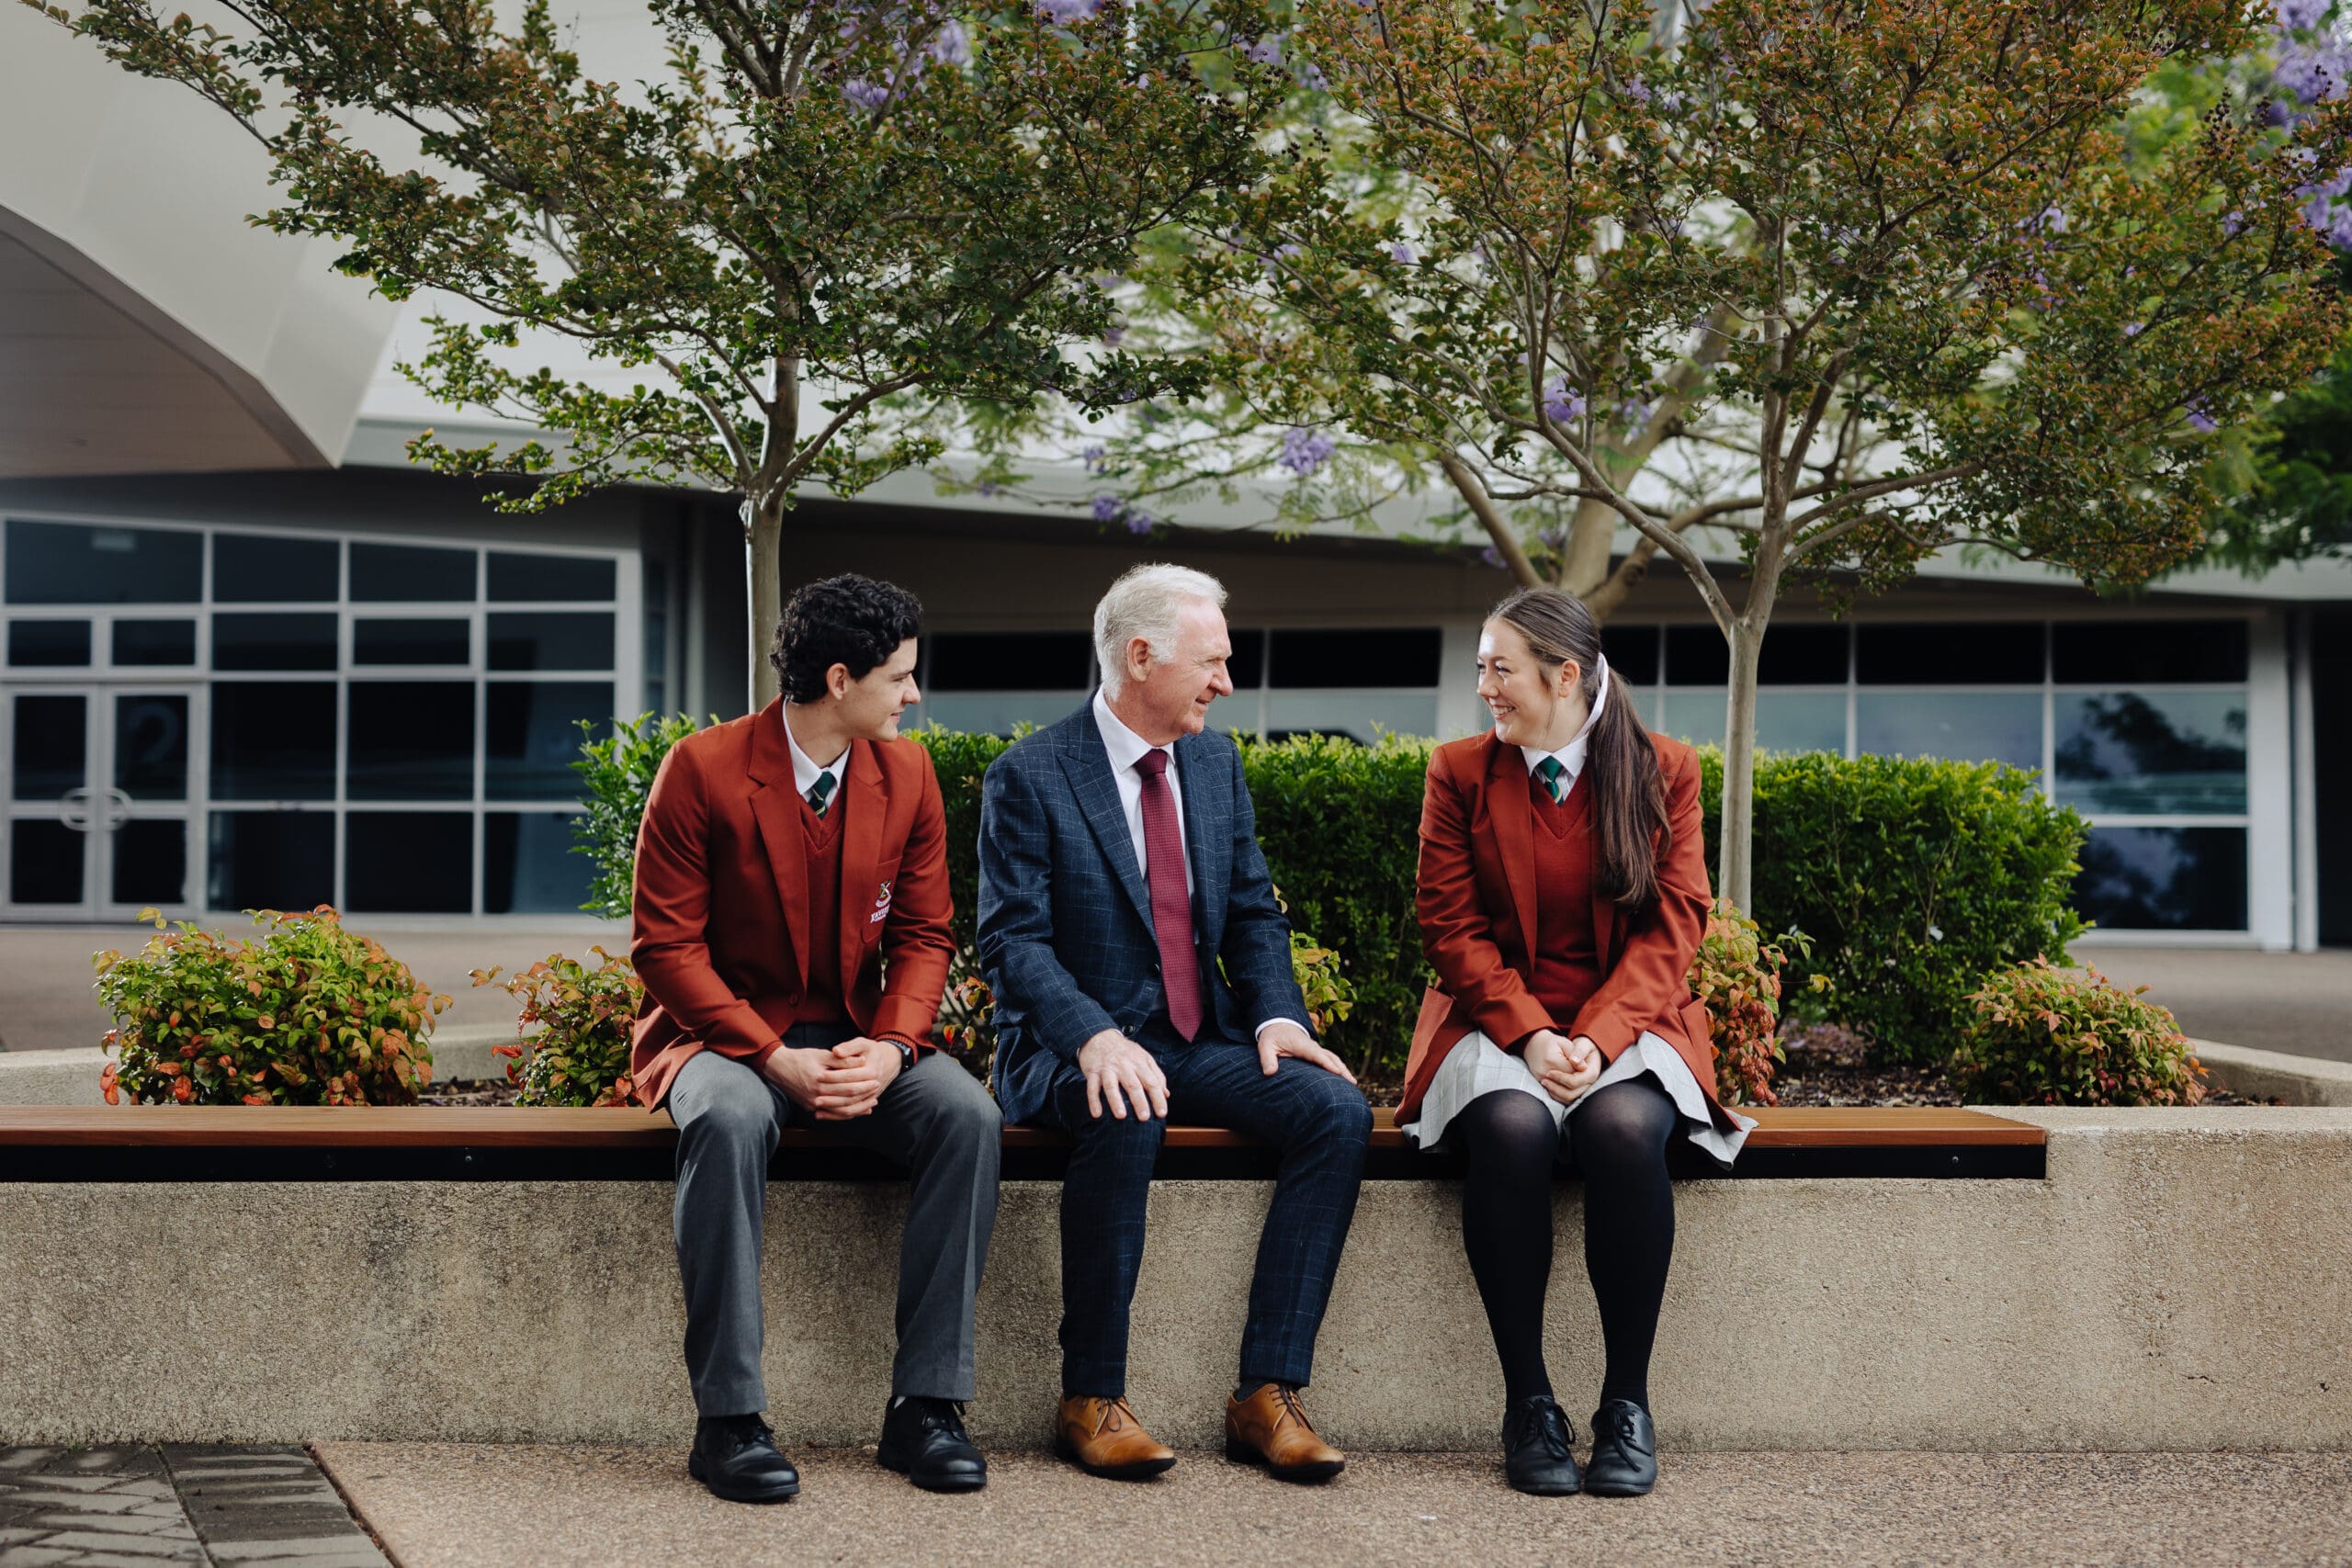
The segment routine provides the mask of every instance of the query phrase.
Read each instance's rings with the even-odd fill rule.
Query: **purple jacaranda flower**
[[[1106,449],[1102,444],[1097,443],[1087,446],[1080,454],[1081,463],[1089,471],[1101,472],[1105,466]]]
[[[2136,338],[2144,329],[2144,323],[2135,321],[2126,324],[2123,329],[2123,334],[2126,339]]]
[[[1114,326],[1106,330],[1101,336],[1101,340],[1104,345],[1112,347],[1120,346],[1125,334],[1125,328],[1119,326]]]
[[[1562,373],[1554,377],[1544,388],[1543,411],[1555,424],[1569,424],[1581,418],[1586,411],[1587,405],[1584,397],[1567,390],[1566,374]]]
[[[1656,107],[1668,114],[1679,115],[1687,107],[1687,100],[1684,95],[1673,89],[1663,89],[1656,94]]]
[[[1149,534],[1157,525],[1159,520],[1140,508],[1127,508],[1124,514],[1124,520],[1130,534],[1139,536]]]
[[[2020,231],[2060,233],[2066,231],[2069,220],[2064,209],[2053,204],[2045,208],[2041,212],[2021,221],[2018,226]]]
[[[2202,433],[2211,433],[2218,429],[2218,422],[2211,417],[2204,398],[2190,399],[2185,406],[2186,421],[2191,428]]]
[[[1649,87],[1637,76],[1629,76],[1623,80],[1621,89],[1624,96],[1634,101],[1646,106],[1653,102],[1653,95]]]
[[[2330,6],[2330,0],[2277,0],[2276,10],[2279,28],[2287,31],[2300,31],[2316,28],[2324,22]]]
[[[1329,434],[1311,427],[1293,426],[1285,432],[1278,463],[1302,479],[1313,476],[1327,463],[1336,449],[1336,441]]]
[[[1653,404],[1637,399],[1629,398],[1618,407],[1616,412],[1620,423],[1626,427],[1637,429],[1645,425],[1651,416]]]
[[[2352,63],[2344,46],[2333,38],[2310,42],[2291,41],[2280,46],[2272,81],[2280,93],[2300,104],[2314,104],[2341,96],[2348,75],[2352,75]]]
[[[976,493],[983,497],[992,498],[1003,493],[1003,487],[990,481],[979,481],[974,486]]]
[[[878,112],[887,103],[890,96],[890,89],[887,85],[869,81],[864,78],[854,78],[843,84],[843,96],[859,107],[869,112]]]
[[[1566,537],[1566,530],[1557,525],[1544,527],[1538,536],[1539,543],[1545,547],[1555,551],[1564,548]]]
[[[1489,545],[1481,549],[1480,558],[1488,567],[1498,570],[1503,570],[1506,564],[1500,552],[1496,547]]]
[[[2333,179],[2304,185],[2297,194],[2309,198],[2301,214],[2307,224],[2326,238],[2331,245],[2338,249],[2352,249],[2352,164],[2340,169]]]
[[[1106,524],[1118,520],[1125,510],[1124,502],[1115,495],[1102,493],[1095,496],[1090,506],[1095,522]]]
[[[1295,243],[1286,243],[1276,247],[1272,253],[1261,256],[1261,265],[1270,275],[1283,270],[1281,263],[1302,254],[1302,247]]]
[[[1042,19],[1065,25],[1092,18],[1098,12],[1099,0],[1035,0],[1035,13]]]
[[[1275,31],[1253,42],[1244,43],[1243,51],[1247,58],[1260,64],[1278,64],[1282,58],[1284,34]]]
[[[1325,92],[1329,90],[1328,79],[1317,65],[1310,62],[1301,64],[1296,71],[1297,78],[1303,85],[1313,91]]]
[[[2222,227],[2225,239],[2234,239],[2245,229],[2243,215],[2238,209],[2233,209],[2224,215]]]
[[[1390,247],[1388,254],[1391,260],[1399,265],[1415,265],[1418,258],[1414,247],[1408,243],[1400,241]]]
[[[971,55],[968,36],[961,23],[951,17],[943,22],[927,45],[925,52],[931,60],[944,64],[959,67],[970,64]]]
[[[1128,281],[1124,274],[1114,271],[1107,271],[1094,275],[1091,281],[1095,288],[1105,292],[1112,292]]]

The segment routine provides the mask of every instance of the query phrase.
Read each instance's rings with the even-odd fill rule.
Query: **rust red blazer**
[[[665,756],[651,788],[637,846],[631,957],[648,992],[633,1041],[632,1078],[640,1101],[656,1109],[680,1066],[699,1049],[757,1061],[777,1043],[803,1002],[804,948],[812,897],[836,898],[840,911],[838,951],[804,959],[837,966],[839,993],[854,1025],[866,1035],[926,1045],[954,953],[943,803],[928,751],[913,739],[853,742],[839,798],[846,805],[840,886],[809,887],[797,789],[778,701],[753,715],[686,737]]]
[[[1414,1035],[1398,1122],[1410,1122],[1446,1054],[1474,1029],[1507,1049],[1537,1028],[1588,1036],[1612,1061],[1647,1029],[1673,1044],[1707,1094],[1720,1123],[1730,1124],[1714,1098],[1715,1075],[1708,1019],[1686,980],[1713,906],[1704,852],[1698,761],[1688,746],[1653,735],[1666,789],[1673,843],[1658,865],[1659,897],[1639,911],[1629,911],[1595,889],[1591,915],[1605,979],[1573,1020],[1555,1020],[1528,988],[1537,906],[1533,870],[1534,808],[1523,753],[1487,733],[1436,748],[1428,772],[1419,839],[1418,911],[1425,951],[1440,983],[1427,991]]]

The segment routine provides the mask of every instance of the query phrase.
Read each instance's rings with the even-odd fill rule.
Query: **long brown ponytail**
[[[1638,908],[1657,897],[1657,861],[1672,844],[1665,789],[1655,749],[1620,681],[1613,677],[1589,739],[1587,758],[1599,854],[1598,883],[1619,904]],[[1551,668],[1573,660],[1580,670],[1579,690],[1589,708],[1598,689],[1600,636],[1589,611],[1574,596],[1551,589],[1521,589],[1497,604],[1489,616],[1518,630],[1539,662]]]

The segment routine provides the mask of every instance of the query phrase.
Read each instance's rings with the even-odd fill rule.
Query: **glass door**
[[[6,874],[0,911],[12,919],[119,920],[151,906],[175,915],[191,912],[196,899],[192,874],[198,768],[197,688],[22,686],[6,692]]]

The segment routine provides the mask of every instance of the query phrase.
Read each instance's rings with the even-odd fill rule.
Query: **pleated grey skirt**
[[[1633,1045],[1620,1055],[1574,1104],[1565,1105],[1550,1096],[1521,1057],[1502,1049],[1481,1032],[1473,1032],[1459,1041],[1435,1074],[1414,1122],[1400,1125],[1420,1148],[1434,1148],[1455,1115],[1472,1100],[1496,1090],[1511,1089],[1532,1095],[1552,1111],[1556,1127],[1602,1088],[1648,1074],[1674,1102],[1684,1135],[1726,1169],[1730,1168],[1756,1122],[1735,1111],[1727,1111],[1736,1125],[1728,1134],[1714,1124],[1705,1095],[1679,1052],[1665,1039],[1646,1030]]]

